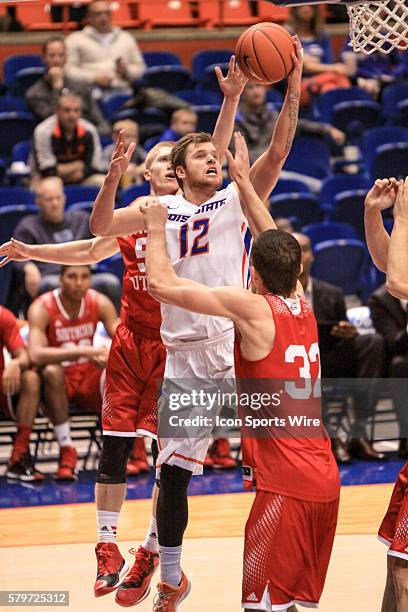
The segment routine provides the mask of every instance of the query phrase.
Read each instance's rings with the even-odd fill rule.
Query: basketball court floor
[[[79,483],[68,484],[47,482],[39,486],[9,482],[0,477],[0,542],[1,590],[64,590],[70,593],[70,611],[107,611],[117,607],[113,594],[96,600],[92,592],[96,566],[94,554],[95,534],[95,507],[93,501],[94,472],[82,472]],[[357,462],[341,468],[342,492],[338,530],[332,559],[320,608],[321,612],[380,611],[386,564],[385,546],[376,540],[376,532],[388,503],[394,479],[403,463],[394,456],[386,463]],[[240,610],[241,563],[244,525],[253,497],[251,493],[243,493],[239,469],[228,473],[214,472],[193,479],[190,489],[190,521],[184,546],[183,565],[192,582],[192,593],[179,609],[184,612],[231,612]],[[149,495],[153,481],[152,475],[130,479],[128,494],[119,525],[119,546],[130,562],[133,556],[126,551],[143,540],[150,513]],[[155,588],[152,593],[137,609],[141,612],[151,610]],[[50,610],[56,607],[41,607],[35,609]]]

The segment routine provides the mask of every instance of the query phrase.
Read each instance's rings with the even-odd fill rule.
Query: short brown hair
[[[43,44],[41,50],[43,57],[48,50],[48,46],[53,43],[58,43],[62,44],[65,49],[65,41],[63,37],[58,35],[48,38]]]
[[[301,268],[301,248],[297,240],[290,233],[280,230],[271,230],[264,231],[257,239],[252,249],[251,262],[256,271],[259,275],[267,291],[273,294],[288,297],[294,291]]]
[[[183,137],[177,142],[172,151],[171,156],[172,167],[179,185],[182,189],[182,181],[176,176],[176,168],[179,166],[186,168],[186,161],[187,149],[190,144],[194,145],[213,141],[211,134],[203,132],[193,132]]]

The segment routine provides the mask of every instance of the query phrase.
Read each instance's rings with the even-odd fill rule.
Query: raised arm
[[[373,261],[377,268],[383,272],[387,272],[387,263],[390,238],[384,227],[381,211],[391,206],[395,200],[398,188],[398,182],[393,178],[389,179],[378,179],[368,193],[365,200],[364,223],[366,240],[369,251]]]
[[[252,318],[253,312],[257,308],[259,297],[243,289],[228,287],[211,288],[191,280],[179,277],[175,274],[167,253],[165,233],[165,226],[167,219],[167,208],[158,201],[142,206],[141,210],[146,217],[146,224],[148,235],[146,249],[146,270],[149,293],[159,301],[171,304],[196,312],[211,315],[227,317],[235,321],[244,318]]]
[[[133,206],[121,209],[115,211],[115,199],[116,193],[121,177],[128,167],[135,148],[135,143],[131,143],[126,151],[124,146],[123,129],[119,134],[107,174],[93,206],[90,222],[90,231],[97,236],[107,237],[127,235],[144,229],[144,221],[143,217],[140,213],[138,206]]]
[[[389,245],[387,269],[387,277],[386,286],[388,291],[397,298],[408,299],[408,176],[405,180],[400,182],[394,209],[394,224]]]
[[[223,101],[214,131],[213,138],[221,165],[225,157],[225,153],[229,146],[232,136],[234,128],[236,114],[238,107],[241,94],[246,84],[247,79],[240,69],[236,61],[235,56],[232,56],[230,60],[227,74],[225,78],[219,66],[215,67],[215,71],[220,88],[224,95]]]
[[[303,62],[303,52],[299,38],[294,35],[293,40],[296,53],[292,53],[294,67],[288,78],[288,87],[284,102],[275,126],[269,147],[256,161],[252,166],[250,176],[256,192],[263,202],[269,197],[279,177],[282,168],[291,148],[297,125],[300,94],[300,90]]]
[[[226,153],[229,164],[229,170],[231,178],[235,181],[239,193],[242,209],[247,219],[251,233],[254,239],[261,233],[269,229],[276,229],[276,225],[269,212],[257,194],[250,180],[250,170],[248,150],[244,139],[241,133],[237,132],[234,134],[235,146],[235,158],[228,150]]]
[[[26,244],[11,237],[11,240],[0,246],[0,257],[3,257],[0,263],[0,267],[2,267],[11,261],[23,261],[32,260],[69,265],[76,265],[97,263],[117,253],[119,249],[118,244],[115,238],[98,238],[55,244],[34,245]]]

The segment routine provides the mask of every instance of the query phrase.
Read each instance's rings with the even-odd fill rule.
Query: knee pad
[[[102,436],[102,448],[96,478],[96,482],[100,484],[119,484],[126,483],[126,468],[128,459],[134,443],[135,437],[108,436]]]

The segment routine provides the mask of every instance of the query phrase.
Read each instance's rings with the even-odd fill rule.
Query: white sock
[[[70,424],[67,420],[66,422],[59,425],[54,425],[53,427],[56,438],[60,447],[68,446],[72,446],[72,441],[70,431]]]
[[[182,546],[174,547],[166,547],[159,545],[160,559],[161,581],[166,583],[175,588],[179,586],[181,579],[181,558]]]
[[[115,543],[116,541],[117,526],[119,517],[119,512],[101,511],[97,509],[98,540],[98,542],[111,542]]]
[[[155,517],[151,516],[149,526],[143,545],[144,548],[154,553],[158,553],[159,549],[157,529],[157,522]]]

